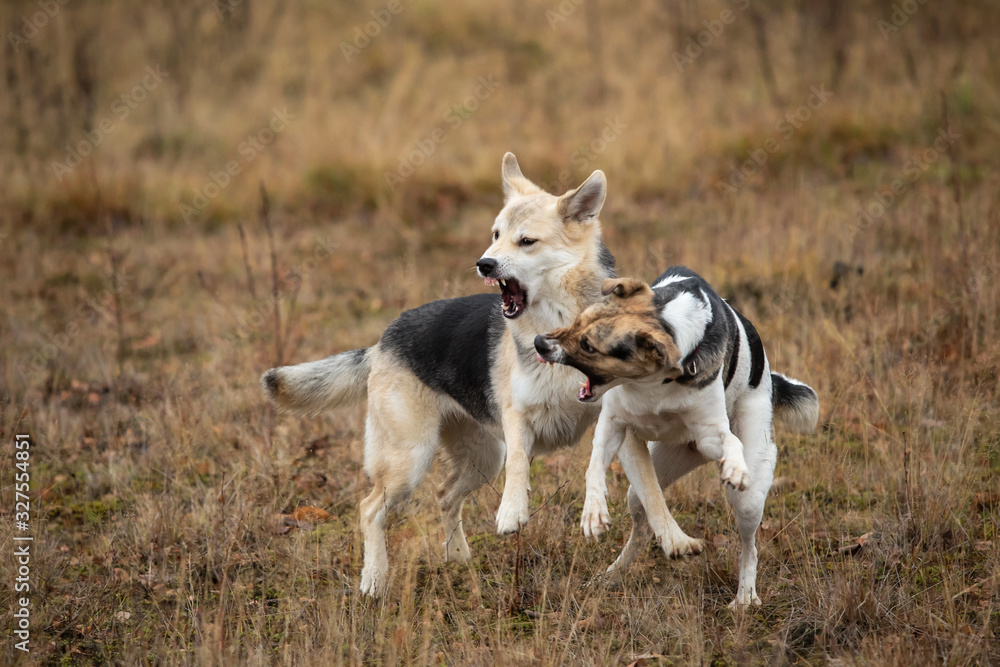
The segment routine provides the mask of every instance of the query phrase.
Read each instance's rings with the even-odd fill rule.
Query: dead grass
[[[997,416],[1000,217],[996,203],[996,44],[974,38],[996,13],[991,5],[926,5],[886,41],[875,26],[892,8],[857,1],[833,19],[809,4],[762,10],[776,90],[762,78],[752,23],[741,16],[686,71],[677,72],[670,54],[725,6],[600,3],[601,56],[595,56],[583,7],[550,31],[544,3],[409,4],[353,63],[345,63],[338,44],[379,5],[294,8],[252,2],[252,14],[220,22],[210,7],[163,1],[141,10],[126,3],[65,7],[24,53],[4,61],[0,243],[0,379],[0,437],[27,432],[33,437],[32,654],[25,659],[5,640],[3,662],[225,664],[627,664],[644,655],[648,664],[988,664],[1000,662],[999,422]],[[600,543],[585,542],[578,528],[588,444],[532,463],[534,518],[519,539],[492,535],[502,478],[471,501],[464,516],[475,560],[465,567],[441,564],[441,528],[431,483],[391,525],[392,589],[384,605],[357,596],[360,550],[355,512],[368,484],[361,467],[362,411],[350,409],[310,421],[276,417],[265,404],[256,379],[276,358],[269,239],[258,219],[260,177],[271,195],[284,359],[298,361],[372,343],[402,308],[483,289],[472,269],[500,203],[498,163],[505,149],[516,150],[527,175],[568,187],[597,167],[609,174],[610,198],[601,219],[622,273],[650,278],[673,262],[694,267],[759,326],[773,367],[809,382],[821,393],[823,427],[807,438],[779,433],[778,478],[760,531],[762,608],[729,613],[738,566],[737,537],[714,470],[698,470],[666,493],[683,528],[709,542],[704,556],[669,562],[650,549],[619,590],[598,579],[630,528],[620,471],[609,482],[613,529]],[[49,168],[83,129],[87,72],[93,70],[93,119],[99,121],[146,63],[163,62],[171,77],[60,184]],[[282,103],[298,117],[188,225],[179,208],[219,170]],[[962,137],[955,148],[937,156],[881,216],[858,226],[856,212],[886,190],[950,123]],[[831,33],[847,54],[834,96],[786,140],[775,125],[835,73]],[[450,129],[431,157],[393,192],[383,174],[437,127]],[[782,145],[734,197],[718,197],[718,183],[775,135]],[[493,71],[503,85],[453,130],[443,114]],[[3,572],[11,572],[12,469],[3,458]],[[288,529],[274,518],[302,506],[323,507],[331,521]],[[629,127],[588,159],[581,152],[616,115]],[[32,3],[0,9],[3,25],[16,27]],[[13,619],[5,613],[0,632],[10,638]],[[246,261],[237,222],[247,231]],[[14,607],[5,585],[0,607]]]

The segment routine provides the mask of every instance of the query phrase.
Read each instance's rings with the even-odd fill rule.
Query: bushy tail
[[[784,424],[791,430],[801,433],[810,433],[815,430],[819,416],[819,403],[817,394],[812,388],[805,384],[778,373],[771,373],[772,387],[772,399],[775,415],[781,418]]]
[[[365,399],[367,395],[367,382],[371,367],[369,349],[349,351],[317,361],[270,369],[260,379],[266,395],[280,410],[306,416],[313,416],[329,408],[352,405]]]

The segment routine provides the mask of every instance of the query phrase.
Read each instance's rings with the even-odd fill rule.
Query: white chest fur
[[[512,384],[514,406],[523,415],[525,424],[533,434],[532,454],[543,453],[576,443],[597,418],[600,411],[600,403],[582,403],[576,398],[583,375],[578,371],[567,366],[539,364],[535,365],[520,366],[513,375]]]

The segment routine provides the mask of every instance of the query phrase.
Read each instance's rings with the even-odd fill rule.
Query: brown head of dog
[[[540,360],[544,362],[566,364],[579,370],[587,376],[577,397],[582,402],[594,402],[609,389],[628,379],[650,378],[660,381],[682,375],[681,354],[672,336],[665,327],[655,303],[653,290],[648,284],[631,278],[607,279],[602,286],[603,301],[592,305],[582,312],[571,326],[558,329],[535,338],[534,344]]]

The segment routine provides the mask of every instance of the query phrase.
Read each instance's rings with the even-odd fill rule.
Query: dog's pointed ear
[[[613,295],[620,298],[628,298],[639,292],[652,290],[646,283],[636,279],[627,278],[613,278],[607,279],[603,282],[601,291],[604,296]]]
[[[647,329],[636,332],[636,344],[638,350],[645,351],[653,357],[654,361],[665,369],[675,370],[679,376],[682,369],[680,368],[681,354],[671,336],[662,330]]]
[[[584,183],[574,190],[570,191],[559,197],[557,204],[557,211],[566,222],[583,222],[597,218],[605,202],[607,187],[607,181],[604,173],[600,170],[595,170]]]
[[[502,182],[505,199],[505,203],[515,196],[529,194],[540,191],[539,188],[526,178],[521,171],[515,155],[508,151],[504,156],[502,163]]]

